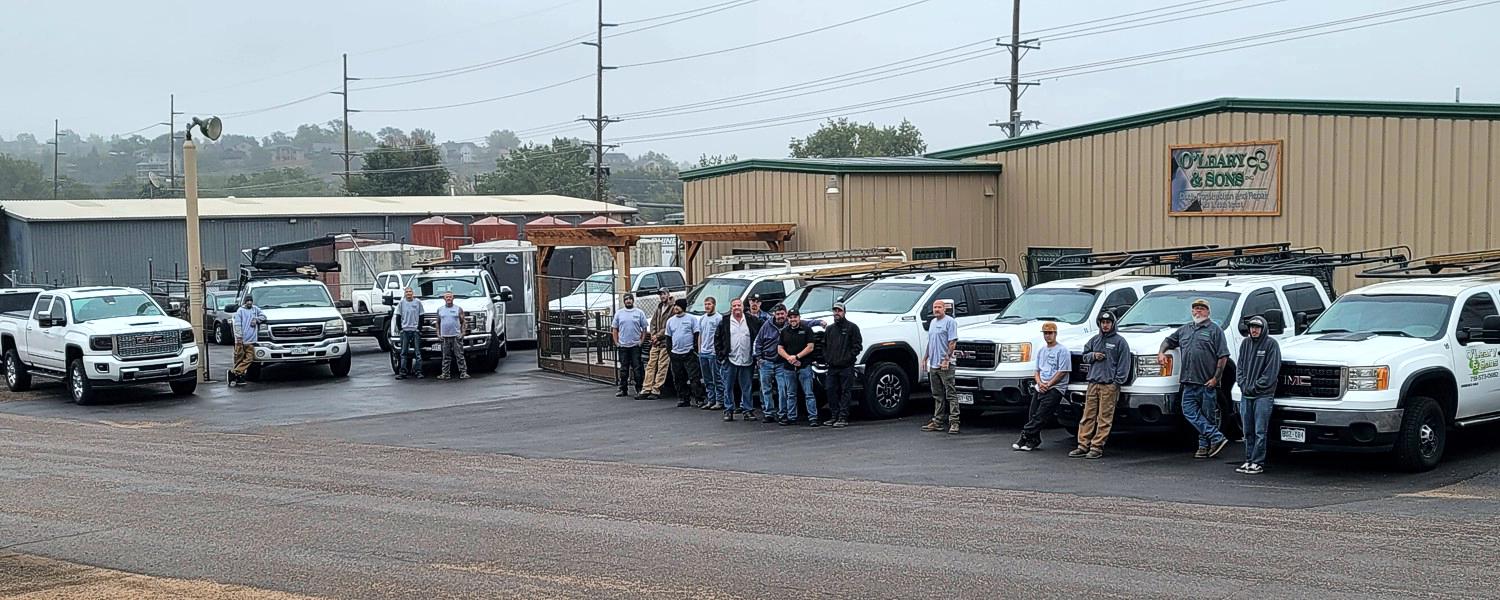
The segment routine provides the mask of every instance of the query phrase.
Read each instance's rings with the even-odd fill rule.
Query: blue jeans
[[[798,417],[798,409],[797,396],[799,385],[805,396],[805,406],[810,422],[814,422],[818,419],[817,410],[817,400],[813,390],[814,374],[810,367],[795,368],[789,365],[782,365],[777,377],[779,387],[782,392],[781,405],[781,418],[794,422]]]
[[[725,387],[722,377],[722,371],[714,353],[698,353],[698,360],[705,394],[704,403],[710,405],[716,404],[723,401]]]
[[[725,414],[732,414],[736,411],[735,396],[735,389],[739,389],[739,412],[746,415],[752,414],[754,406],[754,399],[752,393],[752,367],[748,365],[744,366],[739,366],[725,361],[722,379],[725,390]]]
[[[420,371],[421,367],[419,330],[401,330],[400,335],[400,345],[399,349],[400,363],[400,375],[409,376],[414,374],[414,365],[416,371]]]
[[[775,417],[780,415],[780,407],[779,396],[776,392],[778,388],[775,384],[779,377],[777,365],[769,359],[760,359],[758,363],[757,370],[761,388],[762,402],[762,415]]]
[[[1217,390],[1200,384],[1183,383],[1182,388],[1182,414],[1199,433],[1198,440],[1198,448],[1207,448],[1226,438],[1218,429],[1219,420],[1218,411]]]
[[[1273,396],[1269,394],[1259,396],[1243,395],[1241,402],[1241,413],[1246,458],[1248,462],[1264,465],[1267,454],[1267,435],[1273,407]]]

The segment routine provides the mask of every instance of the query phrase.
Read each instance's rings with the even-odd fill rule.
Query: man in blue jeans
[[[1218,390],[1229,354],[1225,337],[1221,328],[1210,319],[1210,309],[1207,299],[1196,299],[1191,304],[1192,320],[1165,338],[1159,350],[1158,359],[1164,365],[1168,359],[1166,351],[1176,348],[1181,348],[1182,413],[1199,433],[1195,458],[1204,459],[1217,456],[1229,442],[1219,429]]]
[[[788,318],[787,325],[781,332],[778,353],[783,362],[778,378],[778,384],[783,393],[779,424],[785,426],[790,425],[798,419],[797,395],[799,388],[804,394],[809,427],[818,428],[817,400],[813,390],[814,375],[811,369],[811,364],[804,362],[814,349],[812,330],[800,320],[800,312],[794,309],[787,312]]]
[[[1267,321],[1257,314],[1247,321],[1247,338],[1242,342],[1237,361],[1237,381],[1242,393],[1241,410],[1246,460],[1236,471],[1240,473],[1255,475],[1263,473],[1267,454],[1267,432],[1273,407],[1273,397],[1277,382],[1281,360],[1278,342],[1268,335]]]
[[[763,324],[756,316],[745,313],[742,301],[738,298],[731,300],[731,312],[720,323],[714,332],[717,357],[724,369],[725,405],[723,421],[733,421],[737,411],[745,422],[753,421],[754,398],[752,393],[753,341]],[[736,390],[739,394],[739,408],[736,410],[735,397]]]
[[[410,377],[423,378],[420,342],[420,320],[423,309],[421,301],[414,298],[413,288],[407,287],[404,291],[404,297],[394,310],[397,329],[400,333],[399,356],[399,371],[395,378],[402,379]]]
[[[783,362],[779,354],[780,332],[786,325],[788,319],[786,307],[778,304],[772,311],[772,318],[764,322],[756,334],[753,344],[753,349],[762,395],[762,422],[767,423],[777,422],[781,412],[781,402],[776,383]]]
[[[699,319],[698,358],[705,396],[703,403],[700,407],[705,410],[719,410],[724,408],[725,385],[723,379],[724,374],[716,350],[716,333],[723,316],[717,312],[716,298],[709,297],[704,300],[704,314]]]

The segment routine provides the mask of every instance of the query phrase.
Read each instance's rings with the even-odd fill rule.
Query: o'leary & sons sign
[[[1280,216],[1282,193],[1281,161],[1282,141],[1276,140],[1217,144],[1177,145],[1169,146],[1169,214],[1174,216]]]

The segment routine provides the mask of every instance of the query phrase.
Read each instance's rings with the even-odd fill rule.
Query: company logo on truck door
[[[1492,379],[1500,376],[1500,349],[1494,348],[1468,348],[1467,353],[1467,358],[1472,380],[1477,381]]]

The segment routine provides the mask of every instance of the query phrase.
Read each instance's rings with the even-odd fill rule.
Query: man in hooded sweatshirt
[[[1087,377],[1088,386],[1083,414],[1078,427],[1077,447],[1067,455],[1073,458],[1099,459],[1103,457],[1103,448],[1111,432],[1120,388],[1129,378],[1133,363],[1128,343],[1115,329],[1115,318],[1111,311],[1102,311],[1096,320],[1100,331],[1085,344],[1081,357],[1082,363],[1088,366]]]
[[[1247,325],[1247,336],[1240,348],[1236,368],[1236,381],[1242,392],[1241,411],[1246,461],[1235,471],[1245,474],[1263,474],[1267,451],[1267,432],[1273,406],[1273,395],[1276,387],[1281,361],[1279,343],[1268,335],[1267,323],[1263,317],[1256,315],[1249,319]]]

